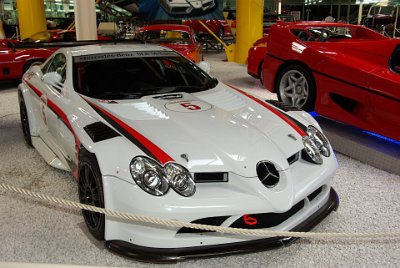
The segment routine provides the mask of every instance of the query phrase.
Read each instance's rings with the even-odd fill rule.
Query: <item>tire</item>
[[[78,178],[79,197],[80,203],[94,206],[104,208],[104,195],[102,183],[102,177],[96,158],[91,154],[84,150],[79,157]],[[104,240],[105,220],[105,215],[100,213],[82,210],[82,214],[84,218],[86,226],[91,234],[98,240]]]
[[[261,83],[261,85],[264,85],[263,80],[263,69],[262,71],[263,60],[262,60],[259,65],[258,69],[258,73],[259,79]]]
[[[275,91],[278,96],[278,100],[288,105],[294,106],[298,108],[302,109],[306,111],[313,111],[315,106],[316,90],[315,86],[314,81],[309,72],[303,67],[297,64],[293,64],[286,67],[278,74],[275,85]]]
[[[33,147],[32,142],[30,131],[29,119],[27,110],[24,101],[21,96],[20,105],[20,114],[21,126],[26,144],[30,147]]]
[[[222,26],[221,26],[217,32],[216,34],[218,38],[220,38],[222,41],[224,38],[224,30]]]

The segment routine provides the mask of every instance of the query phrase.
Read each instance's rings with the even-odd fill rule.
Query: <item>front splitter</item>
[[[201,246],[178,248],[156,248],[139,246],[120,240],[116,240],[106,241],[106,247],[111,250],[117,253],[140,261],[156,263],[170,263],[188,259],[209,257],[254,252],[277,248],[291,244],[291,243],[299,238],[296,237],[271,237],[269,238],[259,239],[248,241],[224,244],[205,246]],[[312,215],[304,221],[289,231],[305,232],[310,230],[330,214],[334,210],[338,209],[339,201],[338,196],[335,190],[331,188],[328,201]]]

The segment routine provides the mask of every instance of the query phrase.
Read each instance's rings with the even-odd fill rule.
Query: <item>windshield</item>
[[[190,61],[174,52],[167,51],[158,51],[154,52],[128,52],[97,54],[81,56],[75,56],[73,59],[73,78],[75,91],[84,95],[95,98],[111,100],[116,99],[126,99],[141,98],[142,96],[167,93],[184,92],[192,93],[202,91],[216,86],[217,81],[209,76],[196,65]]]
[[[191,41],[189,33],[184,31],[172,30],[150,30],[139,33],[137,37],[141,40],[145,41],[149,41],[157,43],[170,43],[187,44],[191,44]]]
[[[377,14],[384,15],[392,15],[392,14],[394,7],[392,6],[373,6],[372,8],[371,6],[370,13],[368,14],[373,15],[379,15]]]

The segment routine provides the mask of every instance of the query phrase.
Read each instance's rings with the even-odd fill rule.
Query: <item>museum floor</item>
[[[63,208],[0,190],[0,268],[3,262],[19,262],[127,267],[154,267],[158,265],[139,262],[119,256],[105,249],[103,243],[93,240],[86,230],[80,211]],[[340,198],[339,210],[334,212],[313,230],[316,232],[346,232],[350,233],[369,232],[400,232],[400,176],[383,171],[338,153],[339,168],[332,183]],[[348,239],[334,240],[300,239],[288,247],[255,253],[186,261],[166,267],[337,267],[400,267],[400,238],[395,239]],[[78,201],[77,183],[69,173],[57,170],[47,165],[35,150],[28,148],[24,142],[20,125],[16,88],[18,83],[1,83],[0,88],[0,182],[6,183],[56,197]],[[222,61],[225,55],[211,52],[204,57],[211,63],[211,74],[223,82],[245,89],[249,92],[267,98],[275,98],[274,94],[269,93],[261,87],[260,82],[247,75],[246,66]]]

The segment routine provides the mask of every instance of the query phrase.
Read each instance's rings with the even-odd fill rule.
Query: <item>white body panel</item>
[[[309,217],[327,201],[332,177],[337,167],[336,159],[331,148],[331,157],[324,157],[323,165],[316,165],[301,159],[289,165],[288,158],[302,151],[304,147],[301,135],[290,125],[271,111],[272,105],[264,106],[236,90],[219,82],[215,88],[192,94],[182,92],[178,99],[164,99],[153,96],[110,102],[87,97],[76,93],[73,88],[72,71],[68,66],[66,81],[59,90],[40,82],[40,72],[37,68],[26,73],[20,88],[27,107],[31,125],[31,135],[36,137],[33,145],[44,154],[46,161],[59,168],[68,169],[76,175],[78,151],[81,146],[96,156],[102,176],[106,208],[138,214],[189,222],[206,217],[229,216],[222,226],[228,226],[245,214],[249,214],[287,211],[303,199],[305,207],[274,229],[289,230]],[[169,155],[174,161],[187,168],[190,173],[203,172],[228,172],[229,182],[198,183],[196,193],[190,197],[181,196],[171,189],[165,196],[155,197],[142,190],[133,180],[129,168],[131,158],[147,154],[111,125],[93,108],[93,104],[110,114],[145,137]],[[176,234],[177,229],[142,226],[118,219],[106,217],[105,240],[121,240],[147,247],[174,248],[227,243],[252,239],[210,233],[206,234]],[[275,164],[280,176],[279,184],[271,188],[265,187],[257,176],[256,165],[263,160]],[[103,46],[60,49],[67,57],[67,66],[72,62],[71,56],[120,51],[130,51],[138,48],[121,46],[116,48]],[[83,127],[96,122],[101,122],[118,132],[120,136],[94,143]],[[302,111],[280,112],[285,116],[289,115],[302,124],[319,126],[311,116]],[[324,189],[312,202],[308,202],[307,196],[320,187]],[[140,46],[140,51],[169,51],[155,46]],[[43,99],[47,100],[47,107],[40,107]]]

